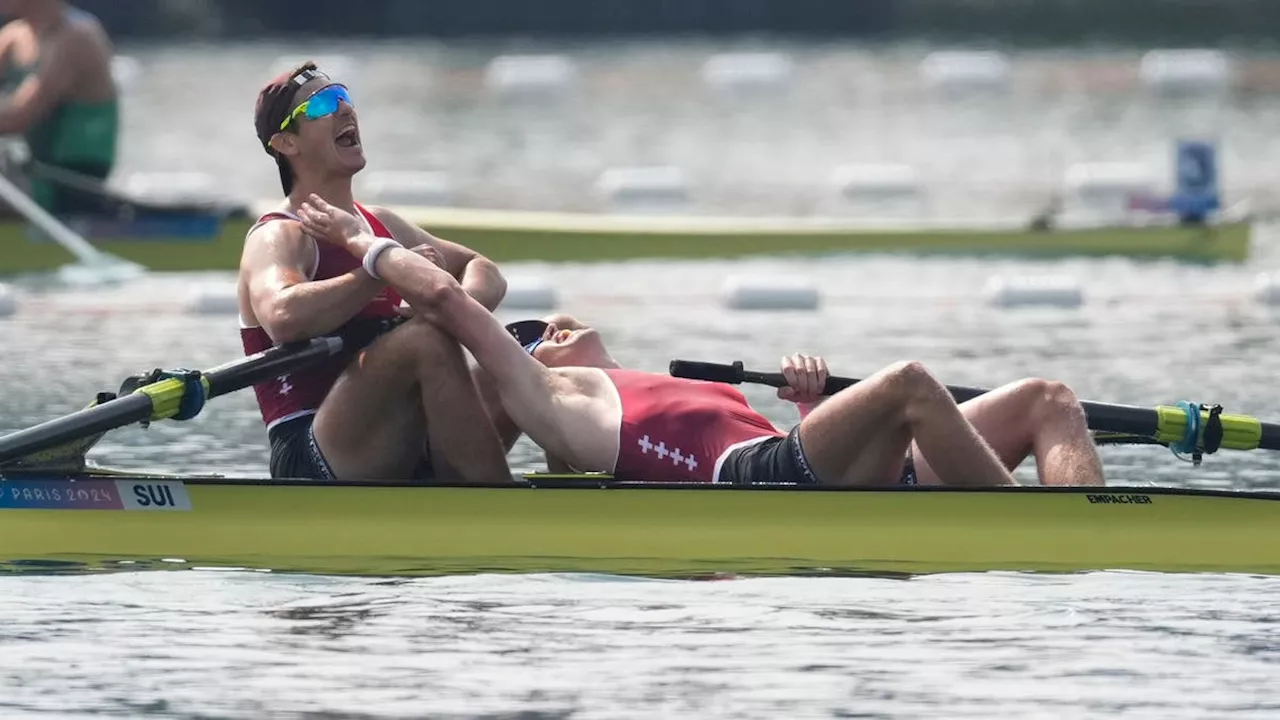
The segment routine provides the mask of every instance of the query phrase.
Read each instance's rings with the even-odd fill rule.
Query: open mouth
[[[360,143],[358,131],[355,125],[348,125],[335,137],[335,143],[340,147],[357,147]]]

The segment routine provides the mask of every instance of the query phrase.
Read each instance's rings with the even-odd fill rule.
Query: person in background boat
[[[1036,379],[1010,384],[959,407],[941,382],[918,362],[899,362],[824,400],[820,394],[828,373],[822,359],[799,355],[784,360],[782,368],[789,384],[778,395],[801,406],[802,421],[789,432],[779,431],[732,386],[622,368],[609,353],[597,331],[566,316],[530,335],[527,326],[503,326],[452,277],[418,255],[376,239],[349,213],[313,195],[299,210],[306,231],[346,250],[405,291],[404,298],[417,313],[448,330],[473,354],[509,421],[545,450],[552,471],[607,472],[621,479],[748,484],[771,482],[842,485],[929,484],[992,486],[1017,484],[1010,471],[1031,453],[1036,456],[1042,484],[1105,485],[1101,465],[1078,400],[1064,384]],[[512,428],[497,421],[509,439]]]
[[[427,480],[434,476],[488,483],[511,476],[501,444],[472,381],[467,362],[457,342],[434,324],[414,318],[399,323],[405,287],[395,278],[385,279],[340,248],[313,239],[303,230],[297,211],[307,196],[318,196],[343,209],[369,236],[398,247],[443,273],[487,313],[502,301],[507,283],[494,263],[465,247],[434,237],[385,208],[359,205],[353,198],[352,177],[365,166],[357,115],[346,88],[330,80],[312,62],[272,79],[259,94],[255,112],[256,133],[263,148],[276,162],[285,199],[248,230],[237,284],[242,340],[246,356],[276,344],[335,334],[345,337],[347,350],[334,360],[254,386],[271,444],[272,477],[354,480]]]
[[[60,0],[0,0],[0,15],[13,19],[0,29],[0,135],[23,135],[31,170],[23,182],[34,200],[54,215],[92,213],[98,209],[99,195],[41,179],[38,167],[47,166],[103,182],[116,164],[119,121],[119,101],[112,73],[113,46],[97,18]]]

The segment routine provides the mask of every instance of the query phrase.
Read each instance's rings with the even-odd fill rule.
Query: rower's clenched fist
[[[778,388],[777,397],[805,406],[821,402],[828,375],[827,364],[823,358],[798,353],[781,359],[781,371],[789,386]]]

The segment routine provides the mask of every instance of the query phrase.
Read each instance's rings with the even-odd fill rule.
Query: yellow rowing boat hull
[[[852,226],[829,220],[727,218],[656,218],[575,214],[403,208],[404,217],[440,236],[466,245],[497,261],[608,261],[647,258],[706,258],[793,254],[892,253],[1025,256],[1030,257],[1117,256],[1152,259],[1169,258],[1195,262],[1242,262],[1249,256],[1251,233],[1250,223],[1227,223],[1200,228],[1170,226],[1112,227],[1034,231],[1016,227],[990,228],[877,228]],[[234,271],[238,266],[243,239],[251,219],[226,219],[215,236],[202,239],[104,237],[90,239],[105,250],[158,271]],[[52,242],[32,240],[24,223],[0,223],[0,275],[51,270],[73,260],[67,251]]]
[[[923,489],[859,490],[647,486],[618,483],[493,487],[424,487],[306,484],[123,477],[88,482],[0,480],[0,567],[46,569],[61,562],[111,568],[121,561],[161,567],[228,566],[328,574],[421,575],[491,572],[593,572],[672,577],[718,574],[923,573],[990,570],[1052,572],[1118,569],[1172,572],[1228,572],[1280,574],[1280,494],[1178,491],[1150,488],[1021,488],[978,490]],[[37,510],[32,487],[75,493],[79,500]],[[122,508],[95,509],[83,491],[96,488]]]

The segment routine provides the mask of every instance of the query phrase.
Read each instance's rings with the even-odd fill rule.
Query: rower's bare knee
[[[443,362],[447,362],[461,357],[461,347],[456,339],[442,328],[435,324],[424,320],[417,320],[411,324],[412,332],[411,342],[414,350],[414,357],[419,365],[436,366]]]
[[[1041,418],[1083,415],[1083,409],[1078,398],[1072,389],[1063,382],[1038,378],[1032,378],[1022,381],[1029,385],[1036,400],[1034,412]]]
[[[394,353],[398,371],[410,377],[427,378],[436,376],[449,366],[450,362],[461,358],[461,351],[455,339],[436,325],[420,318],[413,318],[394,331],[386,340],[391,346],[389,350]]]
[[[948,394],[946,388],[921,362],[912,360],[895,363],[885,369],[888,381],[901,402],[901,411],[906,422],[915,423]]]
[[[914,360],[896,362],[886,367],[882,372],[886,375],[890,382],[906,388],[913,388],[920,384],[932,379],[932,375],[922,362]]]
[[[1083,410],[1075,393],[1065,383],[1036,377],[1029,377],[1014,382],[1009,385],[1008,397],[1015,403],[1016,415],[1024,418],[1027,426],[1037,425],[1053,418],[1083,414]]]

